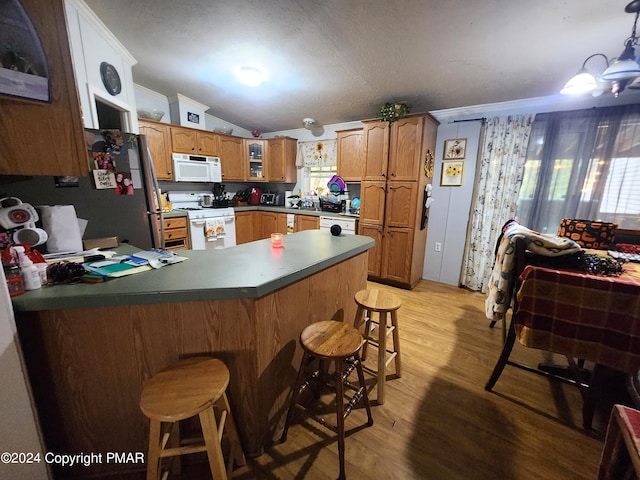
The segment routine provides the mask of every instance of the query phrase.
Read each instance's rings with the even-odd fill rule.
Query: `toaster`
[[[260,200],[260,204],[265,205],[270,205],[274,206],[279,205],[280,198],[280,194],[276,193],[263,193],[261,196]]]

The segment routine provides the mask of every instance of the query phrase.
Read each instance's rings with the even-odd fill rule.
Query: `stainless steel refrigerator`
[[[2,177],[1,191],[7,196],[14,196],[35,206],[44,205],[74,205],[77,217],[88,221],[83,239],[117,236],[121,243],[128,243],[141,249],[162,248],[162,228],[163,222],[159,187],[144,135],[131,134],[112,129],[85,129],[85,136],[87,147],[87,163],[89,174],[83,177]],[[121,182],[113,182],[121,178],[130,180]]]

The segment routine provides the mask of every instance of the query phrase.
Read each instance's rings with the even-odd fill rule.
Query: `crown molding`
[[[514,114],[537,113],[584,109],[636,103],[640,103],[640,93],[625,91],[617,98],[607,94],[598,97],[584,96],[569,96],[558,94],[550,96],[529,98],[497,103],[470,106],[431,111],[432,115],[441,122],[471,118],[480,116],[485,117],[490,116]]]
[[[117,50],[120,55],[132,66],[136,65],[138,62],[97,16],[86,4],[83,0],[65,0],[66,3],[72,6],[87,20],[92,23],[94,27],[100,35],[104,37],[113,48]]]
[[[139,90],[139,91],[147,96],[153,97],[159,100],[169,103],[168,97],[160,93],[143,86],[138,84],[134,83],[134,90]]]

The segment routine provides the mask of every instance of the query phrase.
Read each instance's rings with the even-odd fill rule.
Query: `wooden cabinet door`
[[[197,154],[197,132],[192,129],[174,126],[171,126],[171,143],[173,152],[191,154]]]
[[[382,247],[381,278],[405,284],[410,282],[411,265],[414,229],[404,228],[387,227],[384,236],[382,243]]]
[[[424,117],[418,116],[399,119],[393,123],[391,131],[391,145],[389,154],[388,175],[388,179],[401,181],[412,180],[416,180],[420,174],[421,160],[421,152],[424,121]]]
[[[385,214],[385,226],[394,227],[414,227],[415,218],[418,199],[417,191],[418,182],[387,182],[387,188]]]
[[[243,138],[226,135],[219,135],[219,155],[221,162],[222,177],[223,181],[246,181],[245,168],[245,161],[243,143]]]
[[[267,158],[267,143],[265,140],[251,139],[244,139],[245,147],[245,160],[246,164],[247,180],[252,181],[266,181],[265,173]]]
[[[151,156],[157,178],[161,180],[173,180],[173,166],[171,154],[171,144],[170,125],[155,122],[139,120],[139,132],[147,137],[147,143]]]
[[[374,225],[359,223],[359,235],[368,236],[374,239],[375,243],[374,247],[368,250],[368,275],[375,277],[381,277],[382,246],[383,236],[383,227],[380,225]]]
[[[372,224],[382,225],[384,220],[385,200],[386,183],[383,181],[374,182],[366,181],[361,183],[360,222]]]
[[[266,172],[265,176],[267,181],[292,183],[297,181],[297,170],[295,165],[295,161],[297,150],[297,140],[287,137],[268,139],[268,157],[265,166]]]
[[[337,132],[337,172],[344,181],[358,182],[362,181],[365,171],[363,159],[363,140],[364,134],[362,128]]]
[[[32,23],[46,56],[49,99],[48,103],[4,96],[0,96],[0,174],[16,175],[83,176],[88,175],[89,169],[81,109],[75,80],[65,15],[65,2],[61,0],[21,0],[17,2],[4,2],[3,5],[22,5]],[[1,50],[3,55],[11,40],[10,36],[0,35],[3,39]],[[12,18],[2,18],[0,30],[9,30],[4,22],[12,22]]]
[[[211,156],[218,156],[218,135],[214,133],[204,132],[197,132],[197,141],[198,153],[202,155]]]
[[[236,244],[241,244],[250,242],[254,240],[253,229],[253,212],[247,211],[245,212],[236,212],[235,214]]]
[[[277,213],[273,212],[266,212],[262,211],[264,212],[260,212],[260,230],[261,234],[259,239],[263,239],[270,238],[270,235],[277,232],[278,223],[277,220]]]
[[[319,222],[319,217],[308,215],[296,215],[295,220],[295,231],[297,232],[307,230],[320,229]]]
[[[386,179],[389,153],[389,122],[377,121],[375,122],[365,123],[363,129],[363,149],[365,161],[365,170],[363,180],[367,181],[380,180]]]
[[[287,214],[283,213],[278,213],[277,216],[276,232],[279,233],[286,234],[288,233],[287,222]]]

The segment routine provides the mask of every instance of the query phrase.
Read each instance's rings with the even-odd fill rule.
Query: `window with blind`
[[[640,230],[640,105],[625,106],[566,112],[559,112],[537,115],[530,139],[522,184],[519,195],[517,214],[520,223],[543,233],[556,233],[562,217],[613,222],[623,229]]]

